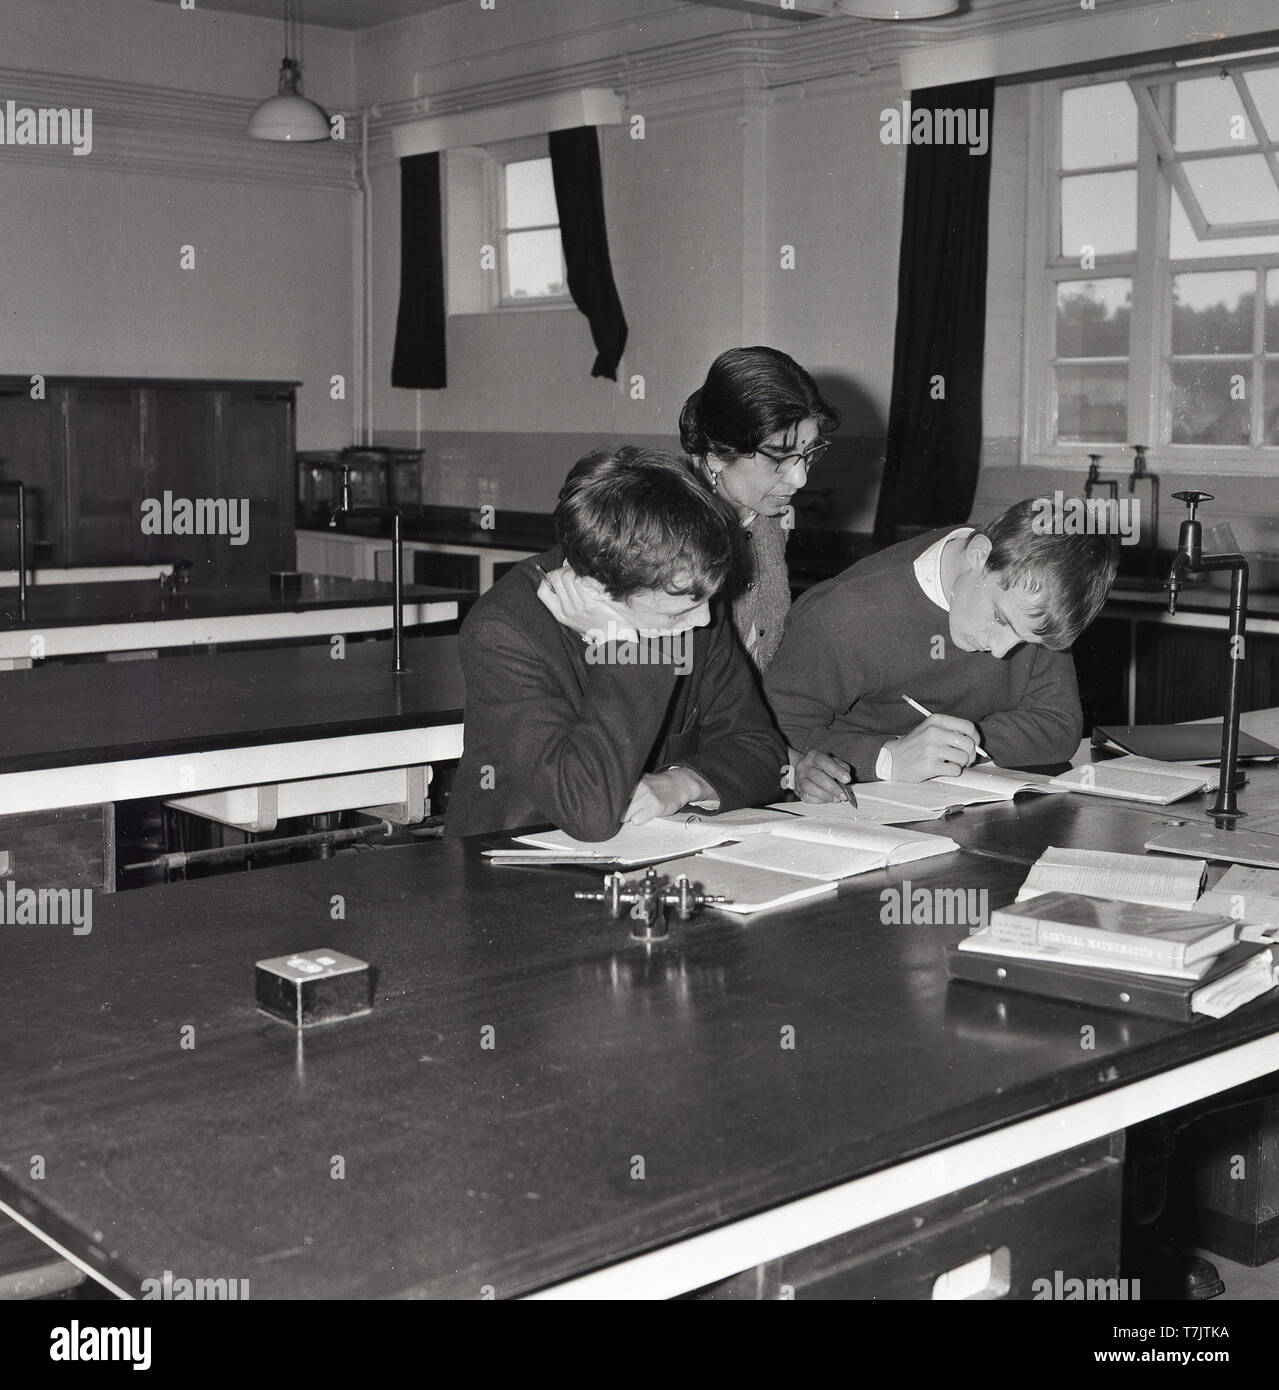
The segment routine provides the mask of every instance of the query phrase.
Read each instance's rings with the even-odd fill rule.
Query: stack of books
[[[1263,941],[1241,941],[1240,922],[1231,916],[1194,905],[1207,867],[1202,861],[1168,862],[1135,855],[1050,848],[1033,867],[1014,904],[991,913],[988,924],[946,951],[950,978],[1004,987],[1062,1000],[1188,1022],[1199,1016],[1221,1018],[1277,984],[1273,952]]]

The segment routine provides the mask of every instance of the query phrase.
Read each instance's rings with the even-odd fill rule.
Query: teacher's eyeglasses
[[[776,473],[780,476],[789,468],[801,463],[807,472],[820,460],[830,447],[829,441],[821,441],[812,446],[806,452],[796,451],[779,453],[760,447],[754,451],[757,455],[770,461],[774,466]]]

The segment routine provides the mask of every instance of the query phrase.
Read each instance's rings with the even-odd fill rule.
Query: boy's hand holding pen
[[[791,762],[794,790],[803,801],[816,803],[846,801],[856,808],[858,804],[853,788],[853,778],[849,765],[827,754],[813,750],[801,755],[792,751]]]

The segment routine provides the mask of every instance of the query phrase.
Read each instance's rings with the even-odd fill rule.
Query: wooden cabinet
[[[293,567],[293,464],[295,437],[295,383],[49,378],[43,400],[32,400],[29,378],[0,378],[0,478],[23,481],[29,489],[29,558],[37,564],[64,565],[160,562],[182,557],[192,563],[193,579],[216,583],[240,575]],[[166,492],[173,503],[208,499],[219,506],[218,519],[230,519],[229,504],[247,502],[247,538],[237,545],[224,522],[213,535],[172,527],[156,535],[142,532],[143,506],[153,498],[163,517]],[[0,566],[12,563],[7,555],[0,555]]]
[[[1222,717],[1229,677],[1226,614],[1182,611],[1174,619],[1149,607],[1141,608],[1112,604],[1075,645],[1074,654],[1086,731],[1095,725],[1169,723]],[[1246,634],[1246,658],[1241,675],[1241,707],[1244,711],[1273,707],[1279,685],[1279,625],[1267,612],[1251,614]]]

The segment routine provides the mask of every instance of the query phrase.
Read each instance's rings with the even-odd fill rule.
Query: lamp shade
[[[302,96],[298,89],[300,70],[290,58],[286,57],[280,71],[278,94],[262,102],[251,116],[247,129],[251,138],[274,141],[318,141],[330,138],[330,126],[326,114],[319,106]]]
[[[930,19],[954,13],[959,9],[959,0],[837,0],[836,11],[850,16],[876,20],[901,21]]]

